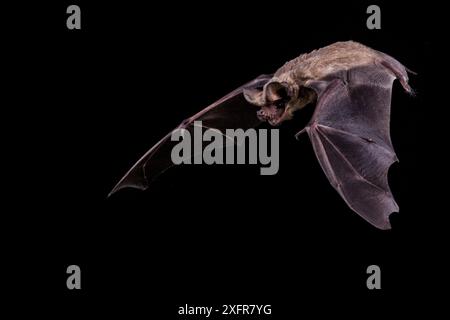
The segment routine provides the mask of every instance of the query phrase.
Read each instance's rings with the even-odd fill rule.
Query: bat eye
[[[276,107],[277,108],[284,108],[285,106],[285,101],[282,99],[275,101],[274,104]]]

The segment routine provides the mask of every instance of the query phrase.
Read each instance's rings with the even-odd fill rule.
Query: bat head
[[[294,111],[295,111],[303,107],[313,99],[313,94],[312,90],[307,89],[296,84],[292,84],[287,82],[282,82],[275,80],[271,80],[260,90],[256,89],[244,90],[244,96],[247,101],[252,104],[261,108],[257,112],[258,118],[262,121],[266,121],[273,126],[278,126],[284,121],[292,119]]]

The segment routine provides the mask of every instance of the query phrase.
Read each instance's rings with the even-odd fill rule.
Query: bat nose
[[[263,110],[259,110],[258,112],[257,110],[257,116],[261,121],[265,121],[269,118],[268,117],[264,112]]]

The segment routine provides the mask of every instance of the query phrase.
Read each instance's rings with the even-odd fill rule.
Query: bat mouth
[[[285,113],[286,106],[285,103],[277,103],[261,107],[261,109],[257,112],[257,116],[259,120],[264,122],[268,122],[270,125],[275,126],[281,123],[283,121],[281,121]]]

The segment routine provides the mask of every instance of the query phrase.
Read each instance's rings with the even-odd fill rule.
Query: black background
[[[189,2],[153,3],[62,1],[56,4],[36,4],[17,9],[20,17],[9,25],[12,54],[6,61],[14,69],[9,82],[14,97],[10,110],[20,121],[9,140],[13,148],[10,158],[22,169],[7,172],[15,176],[13,206],[8,215],[8,249],[15,255],[5,263],[20,274],[11,277],[18,296],[29,295],[41,303],[35,305],[59,316],[116,314],[177,319],[178,305],[273,304],[273,318],[299,317],[311,311],[316,315],[360,315],[397,311],[402,313],[424,307],[422,297],[432,295],[446,272],[440,260],[444,253],[441,212],[431,206],[428,196],[439,188],[428,179],[433,175],[425,163],[434,147],[422,130],[436,117],[428,112],[432,94],[430,61],[434,59],[435,43],[431,39],[434,8],[411,4],[398,6],[382,3],[382,30],[367,30],[366,25],[368,3],[331,5],[322,2],[286,1],[249,3],[227,2],[204,4]],[[400,161],[389,172],[390,185],[402,212],[391,215],[392,231],[378,231],[350,210],[329,184],[318,163],[306,135],[298,142],[293,137],[294,125],[281,127],[280,171],[276,176],[260,176],[258,166],[187,166],[174,168],[159,178],[149,191],[124,190],[110,198],[106,196],[120,177],[145,151],[182,120],[261,73],[271,73],[287,61],[301,54],[337,41],[352,39],[389,54],[417,73],[409,82],[418,94],[414,98],[407,95],[396,81],[393,91],[391,130],[393,143]],[[69,291],[66,287],[66,268],[75,263],[82,269],[82,291]],[[382,291],[369,291],[366,287],[366,268],[373,263],[382,269]],[[66,30],[67,5],[79,4],[82,12],[82,30]],[[312,110],[304,110],[296,121],[298,126],[308,121]]]

